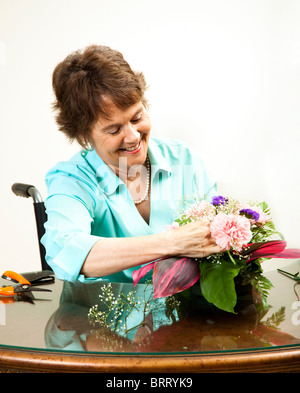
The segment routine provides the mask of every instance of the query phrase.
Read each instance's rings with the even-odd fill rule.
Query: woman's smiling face
[[[97,121],[91,131],[91,141],[93,146],[97,153],[107,165],[119,175],[120,159],[126,159],[127,169],[135,165],[142,165],[146,161],[148,145],[151,127],[151,123],[149,116],[141,102],[136,103],[125,110],[118,109],[111,100],[107,99],[109,114],[109,120],[101,118]],[[122,161],[122,166],[124,165],[124,161]]]

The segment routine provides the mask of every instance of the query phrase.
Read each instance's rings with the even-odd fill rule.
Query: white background
[[[79,150],[78,144],[71,145],[57,129],[51,108],[52,98],[51,76],[54,67],[72,51],[94,43],[106,45],[121,51],[133,69],[143,71],[149,86],[148,95],[154,135],[169,136],[185,140],[199,150],[211,174],[219,183],[220,192],[244,200],[265,200],[269,202],[277,228],[285,235],[289,247],[299,247],[300,197],[299,177],[300,159],[300,0],[295,0],[48,0],[0,0],[0,86],[1,180],[0,273],[5,270],[27,271],[40,269],[40,263],[32,201],[16,197],[10,190],[14,182],[34,183],[45,199],[46,193],[44,178],[46,171],[60,160],[66,160]]]

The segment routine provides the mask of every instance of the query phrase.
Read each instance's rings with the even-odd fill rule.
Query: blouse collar
[[[94,149],[90,150],[84,150],[80,153],[83,158],[91,168],[96,175],[100,189],[107,195],[110,195],[116,192],[117,188],[121,185],[124,185],[124,183],[115,173],[101,158]],[[157,172],[165,171],[170,175],[172,171],[169,163],[163,155],[159,147],[154,140],[150,138],[148,148],[148,155],[150,160],[151,166],[152,180]]]

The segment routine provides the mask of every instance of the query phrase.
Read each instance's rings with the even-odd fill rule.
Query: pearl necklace
[[[146,198],[149,192],[150,184],[150,163],[148,155],[146,160],[147,178],[147,184],[145,192],[142,198],[138,200],[134,200],[134,204],[137,205],[143,202]]]

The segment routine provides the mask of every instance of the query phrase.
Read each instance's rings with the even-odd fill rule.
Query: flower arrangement
[[[149,263],[133,273],[133,280],[134,286],[148,272],[153,269],[152,277],[154,290],[154,298],[167,297],[186,290],[198,283],[200,287],[202,295],[208,302],[225,311],[233,313],[237,302],[237,282],[241,286],[251,285],[260,295],[264,303],[267,299],[268,292],[272,286],[271,282],[263,276],[261,264],[264,260],[272,258],[300,258],[300,250],[286,250],[286,244],[281,235],[276,229],[270,215],[270,210],[266,202],[244,204],[235,199],[219,195],[212,198],[211,203],[197,196],[183,201],[183,206],[178,218],[166,229],[175,231],[177,227],[194,221],[205,220],[209,222],[211,234],[222,251],[204,258],[196,259],[186,257],[182,258],[169,258]],[[277,237],[281,240],[273,240]]]

